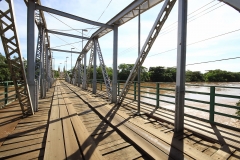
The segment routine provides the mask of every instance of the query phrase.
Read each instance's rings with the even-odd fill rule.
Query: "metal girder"
[[[6,11],[0,10],[1,19],[0,20],[0,34],[3,46],[7,61],[9,69],[11,73],[11,77],[13,81],[15,89],[19,102],[23,115],[26,115],[27,113],[34,114],[34,112],[33,108],[29,91],[28,83],[27,82],[25,70],[20,49],[19,42],[17,35],[17,31],[15,23],[16,21],[14,13],[14,9],[13,2],[12,0],[6,0],[6,3],[8,3],[8,7]]]
[[[136,17],[139,13],[138,11],[140,5],[140,14],[143,13],[156,5],[162,2],[164,0],[136,0],[134,1],[120,12],[105,24],[111,25],[118,24],[116,25],[120,26]],[[96,32],[92,34],[91,38],[96,37],[100,38],[101,37],[112,31],[112,29],[101,27],[101,28],[96,31]],[[93,45],[93,41],[91,40],[89,40],[84,47],[83,51],[86,53],[90,50]]]
[[[227,4],[235,9],[240,12],[240,1],[238,0],[218,0],[221,1]]]
[[[116,24],[119,26],[120,26],[138,16],[139,12],[139,6],[140,8],[140,14],[141,14],[158,4],[165,0],[135,0],[110,20],[105,24],[111,25]],[[92,37],[97,37],[99,38],[103,36],[109,32],[112,31],[111,29],[101,28],[94,33],[93,33]]]
[[[45,35],[45,28],[43,31],[43,40],[42,44],[43,48],[41,55],[41,70],[40,74],[41,72],[40,83],[40,88],[41,98],[44,98],[45,89],[44,84],[45,75],[44,72],[44,59],[46,50],[45,47],[46,49],[45,40],[46,40]]]
[[[90,78],[90,72],[92,67],[93,57],[94,50],[94,46],[92,46],[92,47],[89,59],[89,63],[87,71],[87,76],[86,83]],[[87,86],[86,85],[86,87],[87,87]]]
[[[83,39],[90,40],[90,38],[76,35],[66,33],[54,31],[52,30],[45,30],[49,33],[56,34],[64,36],[66,36],[70,37]]]
[[[41,57],[43,50],[43,36],[44,30],[42,26],[39,26],[39,30],[37,44],[36,52],[35,67],[35,77],[40,83],[39,79],[40,81],[41,69]]]
[[[84,83],[83,82],[83,65],[81,63],[81,59],[80,61],[79,59],[78,64],[77,77],[78,87],[80,87],[80,84]]]
[[[39,22],[42,24],[45,29],[47,29],[47,26],[44,14],[43,15],[43,11],[39,10],[36,9],[35,12],[35,21],[36,25],[39,25]],[[48,48],[50,48],[50,42],[49,38],[48,33],[46,33],[47,35]],[[37,4],[41,5],[41,1],[39,0],[34,0]],[[28,8],[28,1],[30,0],[24,0],[25,3]]]
[[[118,99],[118,102],[120,105],[128,92],[133,81],[137,74],[138,68],[141,67],[151,48],[161,29],[171,11],[176,1],[177,0],[166,0],[163,5],[162,9],[161,9],[155,22],[144,44],[139,56],[138,57],[133,67],[125,84],[123,90],[122,88],[121,94]]]
[[[56,49],[50,48],[51,51],[56,51],[61,52],[72,53],[81,54],[82,52],[71,51],[65,50]]]
[[[110,25],[109,25],[97,22],[90,20],[80,17],[64,12],[50,8],[36,4],[36,9],[38,9],[42,11],[44,11],[58,15],[68,18],[78,21],[86,23],[97,26],[108,28],[114,28]]]
[[[106,68],[102,54],[98,40],[96,40],[96,44],[97,50],[98,55],[101,67],[104,80],[106,86],[106,90],[108,97],[111,102],[112,99],[112,90],[110,78],[109,78],[107,73]]]
[[[175,111],[174,132],[176,132],[183,133],[184,127],[184,113],[185,93],[185,81],[186,63],[186,59],[187,39],[187,24],[188,0],[178,0],[178,23],[177,52],[177,65],[176,80],[175,99]]]

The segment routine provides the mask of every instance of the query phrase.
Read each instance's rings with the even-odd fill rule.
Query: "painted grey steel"
[[[118,26],[116,25],[114,25],[113,40],[113,68],[112,83],[112,102],[115,103],[117,102],[117,78],[118,74],[117,70],[118,64],[117,62],[118,58]]]
[[[46,30],[47,28],[47,26],[43,12],[43,11],[35,9],[37,10],[34,10],[38,12],[38,16],[40,16],[41,20],[41,22]],[[46,36],[48,44],[48,48],[50,48],[50,42],[49,38],[48,33],[45,34],[48,36]],[[41,5],[41,1],[39,0],[35,0],[36,3],[40,5]],[[27,7],[28,5],[28,1],[30,0],[24,0],[24,1],[26,5]],[[37,18],[35,18],[35,21],[36,25],[39,25]]]
[[[83,80],[83,84],[82,89],[87,89],[87,85],[86,87],[87,81],[86,83],[87,77],[87,73],[86,69],[87,65],[87,53],[85,53],[84,56],[84,67]]]
[[[98,39],[96,39],[96,47],[97,47],[96,49],[98,54],[100,65],[102,70],[102,74],[104,79],[105,87],[106,85],[106,90],[108,97],[111,102],[112,98],[112,91],[110,77],[109,79],[108,75],[104,61],[100,46],[99,41],[98,43]]]
[[[0,24],[0,35],[2,42],[3,47],[6,57],[6,58],[11,75],[12,80],[14,84],[15,89],[21,109],[24,116],[27,114],[34,114],[34,111],[31,99],[29,87],[28,82],[26,76],[23,60],[20,49],[17,31],[16,25],[16,21],[14,11],[13,1],[12,0],[9,0],[5,1],[1,1],[0,3],[7,3],[6,8],[6,10],[1,9]],[[31,29],[34,27],[34,11],[33,9],[34,5],[30,6],[30,10],[28,12],[32,14],[30,18],[32,18],[33,19],[29,19],[28,27]],[[30,58],[35,58],[34,57],[34,44],[32,48],[28,48],[32,53],[32,57]],[[32,30],[31,31],[31,32],[28,36],[29,38],[32,33],[34,34],[34,30]],[[34,80],[35,73],[30,77]],[[32,59],[32,60],[34,64],[34,59]],[[18,85],[19,82],[22,85]],[[33,24],[32,26],[32,22],[33,20]],[[34,67],[33,70],[35,71]]]
[[[48,62],[49,64],[48,53],[48,49],[46,46],[46,52],[45,57],[46,55],[45,59],[46,57],[46,66],[45,71],[46,73],[45,77],[46,75],[46,91],[47,93],[49,88],[48,85],[49,87],[48,74],[49,74],[48,69],[48,64],[49,66]]]
[[[45,29],[43,32],[43,39],[42,44],[43,42],[42,46],[43,44],[43,51],[41,55],[41,75],[40,79],[41,77],[40,88],[40,94],[41,92],[40,96],[41,98],[45,98],[44,94],[45,90],[44,83],[45,76],[44,65],[45,49],[46,45],[45,44]]]
[[[79,38],[83,39],[90,40],[90,38],[82,36],[75,35],[61,32],[59,32],[51,30],[47,30],[48,33],[56,34],[66,36],[75,38]]]
[[[42,25],[39,25],[38,28],[39,32],[38,33],[38,37],[36,50],[35,65],[35,77],[38,81],[39,86],[40,84],[41,68],[41,57],[43,50],[43,29]]]
[[[172,9],[176,1],[177,0],[166,0],[163,5],[153,26],[142,48],[140,56],[139,55],[135,63],[135,64],[132,69],[126,82],[123,89],[122,90],[121,94],[118,98],[118,103],[120,103],[120,105],[128,92],[133,81],[137,74],[137,71],[138,67],[141,67],[151,48],[161,29],[168,16]]]
[[[92,66],[93,59],[94,53],[94,45],[91,50],[90,56],[89,59],[89,63],[87,71],[87,76],[86,83],[89,79],[90,81],[90,73]],[[85,86],[87,87],[89,86]],[[86,88],[86,89],[87,89],[88,88]]]
[[[94,25],[107,28],[114,28],[110,25],[109,25],[93,21],[80,17],[64,12],[50,8],[36,4],[36,9],[37,9],[51,13],[62,16],[68,18],[78,21],[86,23],[93,25]]]
[[[35,112],[37,110],[35,104],[36,104],[35,93],[35,53],[35,48],[34,50],[35,44],[35,5],[34,1],[30,0],[29,0],[28,4],[27,15],[27,31],[28,29],[27,36],[27,73],[27,77],[29,88],[29,90],[31,98],[32,106]]]
[[[143,13],[156,5],[162,2],[164,0],[136,0],[134,1],[120,12],[109,21],[105,24],[111,25],[118,24],[116,25],[120,26],[124,24],[137,16],[138,16],[138,10],[140,5],[141,5],[141,9],[140,7],[141,13]],[[102,27],[95,32],[94,32],[91,38],[96,37],[100,38],[101,37],[112,31],[112,29]],[[91,40],[89,40],[86,44],[83,50],[84,52],[81,54],[86,53],[91,49],[93,45],[93,41]]]
[[[218,0],[227,4],[235,9],[240,12],[240,0]]]
[[[116,24],[120,26],[131,20],[137,16],[138,16],[139,12],[138,11],[140,5],[141,14],[158,4],[162,2],[164,0],[135,0],[110,20],[105,24],[112,25]],[[106,28],[100,28],[94,33],[93,33],[92,37],[97,37],[99,38],[103,36],[113,30]]]
[[[81,79],[81,67],[80,69],[81,65],[81,61],[78,61],[77,69],[76,74],[77,72],[77,77],[78,87],[80,87]]]
[[[78,82],[79,86],[78,84],[79,88],[82,83],[83,85],[83,68],[82,59],[80,59],[79,64],[79,72],[78,70],[79,77],[78,81],[79,83]]]
[[[140,89],[141,89],[140,85],[141,79],[141,67],[142,66],[138,67],[138,106],[137,113],[139,116],[140,112],[140,104],[141,94]],[[138,56],[140,56],[140,41],[141,27],[141,22],[140,11],[141,11],[139,6],[138,24]]]
[[[35,100],[36,111],[38,111],[38,106],[39,92],[39,88],[38,81],[39,83],[38,79],[35,79],[35,96],[36,102]]]
[[[97,79],[96,74],[97,60],[97,39],[94,38],[93,40],[94,44],[93,60],[93,73],[92,88],[92,93],[95,94],[96,94],[97,84],[97,82],[96,77]]]
[[[178,31],[177,50],[177,65],[176,82],[175,109],[175,120],[174,131],[177,132],[183,132],[184,126],[184,107],[185,89],[185,76],[186,56],[186,51],[187,27],[187,9],[188,11],[187,5],[187,1],[189,0],[178,0]]]
[[[50,48],[51,51],[55,51],[62,52],[70,53],[81,54],[81,52],[71,51],[67,50],[63,50]]]

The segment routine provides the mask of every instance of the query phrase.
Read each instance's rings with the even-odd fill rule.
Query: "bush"
[[[240,116],[240,108],[239,110],[238,108],[236,113],[239,118]],[[240,99],[239,102],[236,103],[236,105],[240,107]]]

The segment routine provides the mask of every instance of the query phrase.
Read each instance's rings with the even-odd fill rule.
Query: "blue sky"
[[[222,34],[240,29],[240,13],[229,6],[216,0],[189,0],[188,10],[189,16],[188,24],[187,43],[189,44],[207,39]],[[66,12],[95,21],[105,23],[133,1],[131,0],[112,0],[108,8],[105,10],[110,0],[70,0],[66,1],[62,0],[41,0],[42,5]],[[216,60],[240,56],[240,30],[233,33],[222,36],[191,45],[187,46],[187,64]],[[148,68],[151,66],[160,66],[171,67],[176,66],[176,50],[172,50],[177,47],[177,19],[178,1],[176,3],[146,59],[143,65]],[[119,27],[118,56],[118,64],[123,63],[135,63],[137,56],[137,30],[138,20],[136,18]],[[15,12],[22,55],[26,59],[26,36],[27,30],[26,26],[27,22],[27,8],[23,0],[14,0]],[[97,27],[54,15],[44,13],[47,23],[48,29],[68,30],[71,29],[68,25],[75,29],[92,28]],[[219,69],[236,72],[240,72],[239,59],[225,61],[187,66],[186,69],[189,70],[205,72],[207,70]],[[141,15],[141,45],[143,44],[162,6],[162,2],[160,4]],[[99,40],[106,66],[112,67],[113,42],[113,35],[111,31],[110,33],[99,39]],[[77,42],[82,40],[57,35],[49,34],[51,41],[51,47]],[[68,56],[68,70],[71,65],[70,58],[71,54],[60,52],[53,52],[55,60],[55,70],[61,62],[61,67]],[[56,48],[61,49],[70,50],[74,47],[76,51],[81,51],[82,42],[74,44]],[[88,32],[84,32],[85,36],[89,36],[97,29],[88,29]],[[81,35],[81,31],[64,31],[62,32]],[[73,54],[73,66],[78,55]],[[4,9],[3,2],[0,2],[1,9]],[[0,45],[0,52],[3,53],[2,45]],[[57,18],[67,24],[66,25],[55,18]],[[35,33],[37,41],[37,26]],[[99,20],[99,18],[104,10],[105,11]],[[165,52],[169,50],[173,51]]]

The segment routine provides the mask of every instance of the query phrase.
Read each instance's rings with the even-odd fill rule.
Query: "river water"
[[[240,82],[226,83],[213,83],[199,82],[195,82],[193,83],[186,83],[186,91],[192,91],[197,92],[210,93],[210,87],[208,86],[214,86],[216,87],[215,92],[217,94],[240,96]],[[144,82],[146,83],[141,83],[141,91],[148,92],[152,92],[150,93],[141,93],[141,96],[145,96],[146,97],[141,97],[141,101],[152,104],[152,105],[156,105],[156,100],[148,99],[150,98],[144,98],[147,97],[156,98],[156,94],[150,94],[152,93],[156,93],[156,83],[154,82]],[[237,120],[239,119],[234,118],[230,118],[223,116],[215,114],[215,122],[217,122],[228,125],[238,127],[240,127],[240,121]],[[209,113],[185,107],[185,114],[187,114],[208,120],[209,120]],[[175,91],[164,90],[162,89],[161,88],[174,89],[175,89],[175,83],[160,83],[160,90],[160,94],[175,96]],[[217,103],[235,106],[239,99],[234,98],[216,97],[215,98],[215,103]],[[208,95],[204,95],[189,93],[185,93],[185,98],[186,98],[210,102],[210,96]],[[236,109],[228,108],[215,105],[215,111],[218,112],[230,115],[232,115],[236,116]],[[209,104],[207,104],[185,100],[185,105],[186,105],[207,110],[209,110]],[[173,104],[162,102],[160,101],[160,107],[167,108],[165,109],[173,110],[175,109],[175,105]],[[168,97],[160,95],[160,100],[172,102],[173,103],[175,102],[175,98]],[[226,87],[238,87],[236,88],[224,88]],[[142,88],[144,87],[153,87],[151,88]],[[133,90],[128,92],[133,93]],[[192,85],[198,85],[196,86],[190,86]],[[132,97],[134,96],[130,96],[128,97]],[[133,89],[133,87],[130,88]]]

